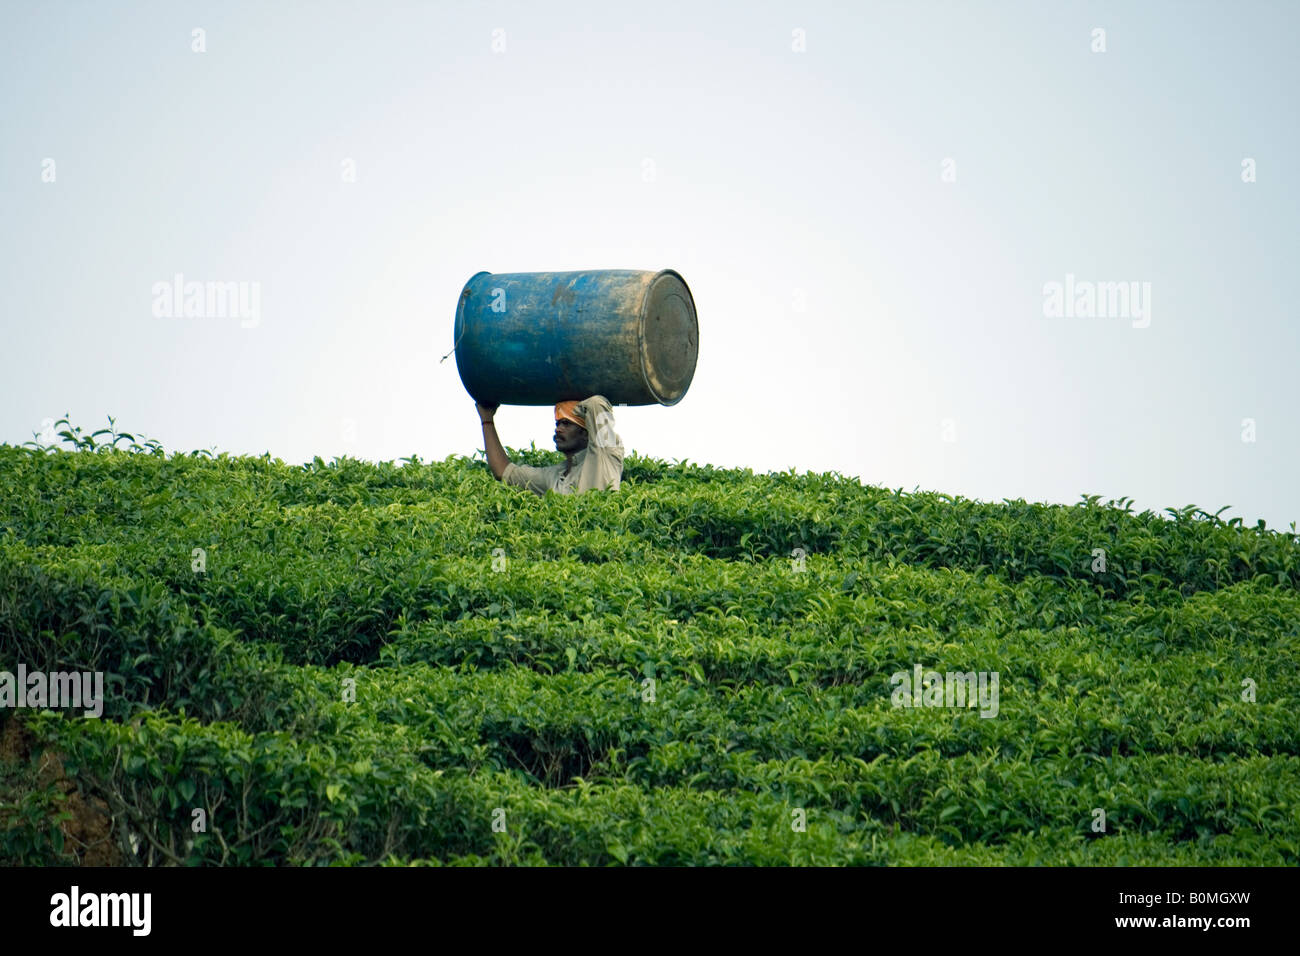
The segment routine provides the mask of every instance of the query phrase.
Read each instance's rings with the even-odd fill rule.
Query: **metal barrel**
[[[590,271],[526,273],[477,273],[464,285],[457,307],[454,334],[456,364],[468,394],[481,404],[550,405],[560,401],[602,395],[615,405],[676,404],[685,395],[694,374],[698,349],[698,326],[693,298],[683,278],[675,271],[594,270]]]

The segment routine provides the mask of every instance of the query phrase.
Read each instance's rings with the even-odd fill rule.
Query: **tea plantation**
[[[0,671],[103,671],[103,717],[65,710],[0,708],[0,864],[88,863],[92,848],[111,864],[1004,865],[1297,865],[1300,853],[1300,538],[1187,508],[1156,514],[1089,496],[1073,506],[991,503],[881,489],[833,474],[763,474],[629,457],[621,491],[544,498],[496,483],[481,459],[369,464],[347,459],[293,466],[272,458],[166,454],[154,444],[137,450],[0,448]],[[961,706],[895,689],[917,672],[997,674],[995,706]],[[514,461],[560,462],[556,452],[509,450]]]

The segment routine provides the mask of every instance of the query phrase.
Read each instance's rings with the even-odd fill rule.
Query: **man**
[[[620,486],[624,450],[618,435],[614,433],[612,408],[606,397],[595,395],[581,402],[570,400],[557,403],[555,407],[556,422],[554,440],[557,449],[566,455],[566,463],[543,467],[515,464],[506,456],[495,430],[494,413],[497,406],[486,406],[476,403],[482,426],[488,463],[495,477],[507,484],[530,489],[540,496],[551,490],[561,494],[579,493],[595,489],[617,490]]]

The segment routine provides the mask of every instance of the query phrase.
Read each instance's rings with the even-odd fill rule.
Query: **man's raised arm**
[[[494,413],[497,406],[488,407],[475,402],[483,429],[485,448],[488,464],[496,479],[501,480],[503,474],[510,461],[501,444],[494,425]]]

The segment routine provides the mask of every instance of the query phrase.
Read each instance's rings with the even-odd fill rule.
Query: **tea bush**
[[[981,501],[866,486],[837,474],[761,473],[629,456],[619,492],[542,498],[496,483],[480,459],[311,462],[298,468],[269,457],[169,453],[108,428],[106,440],[67,426],[63,448],[0,447],[0,670],[104,672],[103,718],[0,708],[0,725],[18,719],[86,795],[105,802],[122,861],[143,865],[832,864],[885,865],[1295,865],[1300,862],[1300,592],[1300,538],[1188,506],[1159,515],[1089,495],[1073,506]],[[61,796],[33,778],[34,756],[0,754],[0,863],[67,862]],[[995,714],[977,707],[899,706],[896,676],[925,671],[999,675]],[[515,461],[554,464],[556,452],[510,449]]]

